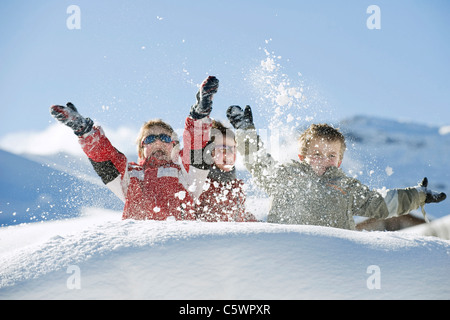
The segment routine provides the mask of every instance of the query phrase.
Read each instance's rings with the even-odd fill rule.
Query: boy
[[[81,145],[97,173],[105,184],[124,202],[123,219],[150,220],[164,220],[171,216],[178,220],[196,220],[194,202],[202,191],[203,184],[209,171],[209,166],[202,161],[195,163],[190,162],[194,154],[202,153],[210,138],[211,122],[209,115],[212,109],[212,99],[218,88],[218,79],[210,75],[202,84],[197,95],[197,103],[192,106],[190,114],[185,123],[184,141],[189,141],[180,157],[179,144],[177,136],[171,126],[161,120],[151,120],[142,127],[137,141],[138,147],[138,163],[128,162],[124,154],[114,148],[100,127],[96,127],[91,119],[82,117],[73,104],[69,103],[65,106],[54,105],[50,109],[51,114],[59,121],[71,128],[78,137]],[[201,139],[189,139],[195,136]],[[183,159],[180,164],[179,158]]]
[[[246,212],[245,205],[246,197],[243,188],[243,180],[237,179],[235,170],[236,152],[236,145],[234,133],[219,121],[213,120],[210,145],[213,163],[207,178],[203,193],[202,193],[196,206],[198,218],[204,221],[213,222],[223,221],[242,222],[254,222],[258,220],[250,213]]]
[[[270,155],[266,153],[259,141],[253,122],[251,108],[247,105],[244,111],[238,106],[230,106],[226,114],[236,131],[238,151],[243,154],[245,165],[257,182],[273,199],[267,221],[271,222],[291,224],[305,224],[325,226],[355,230],[354,216],[362,216],[382,219],[405,214],[422,206],[426,203],[438,202],[443,201],[447,196],[443,193],[437,193],[427,189],[427,182],[426,177],[420,186],[412,188],[389,190],[384,198],[377,191],[372,191],[356,179],[347,177],[340,168],[345,150],[345,138],[339,131],[328,125],[313,125],[302,134],[299,140],[300,144],[299,162],[295,161],[289,164],[278,165]]]

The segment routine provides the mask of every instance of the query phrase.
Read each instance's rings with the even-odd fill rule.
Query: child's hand
[[[197,103],[191,107],[191,111],[190,114],[192,118],[197,119],[201,119],[207,116],[211,113],[212,109],[212,102],[214,94],[217,93],[219,85],[219,80],[214,76],[210,76],[204,80],[196,96]]]
[[[442,192],[440,193],[430,190],[427,188],[428,184],[428,179],[425,177],[419,186],[426,195],[426,198],[425,203],[438,203],[446,199],[446,194]]]
[[[50,112],[53,117],[60,122],[71,128],[77,136],[81,136],[91,130],[93,125],[93,121],[89,118],[85,118],[79,114],[77,110],[71,102],[67,102],[66,106],[54,105],[50,107]]]
[[[237,129],[242,129],[244,130],[253,128],[254,129],[253,117],[251,108],[247,105],[243,111],[240,106],[234,105],[229,107],[226,114],[230,122],[236,130]]]

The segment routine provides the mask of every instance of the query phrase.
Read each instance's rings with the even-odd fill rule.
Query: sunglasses
[[[156,135],[153,134],[148,136],[142,141],[142,144],[151,144],[155,142],[158,138],[161,141],[165,143],[170,143],[174,142],[170,136],[166,134],[162,134]]]

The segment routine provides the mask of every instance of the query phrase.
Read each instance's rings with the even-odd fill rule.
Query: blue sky
[[[272,75],[293,87],[305,89],[306,101],[291,106],[289,112],[305,117],[313,109],[321,111],[314,120],[336,121],[357,114],[364,114],[441,126],[450,124],[450,42],[448,38],[450,31],[450,3],[445,0],[421,1],[330,1],[260,1],[153,1],[144,0],[122,1],[51,0],[45,1],[3,0],[0,4],[0,137],[13,132],[36,132],[44,130],[54,122],[47,111],[50,105],[72,101],[83,114],[108,127],[130,126],[139,128],[144,121],[153,118],[163,118],[177,128],[181,128],[190,106],[194,101],[198,84],[209,74],[216,75],[222,82],[215,100],[213,117],[225,119],[225,109],[232,104],[250,104],[254,107],[256,122],[266,126],[272,112],[270,103],[262,101],[266,89],[255,84],[255,71],[261,70],[261,61],[269,58],[280,66]],[[380,7],[381,30],[369,30],[365,24],[370,15],[365,10],[374,3]],[[69,30],[65,22],[71,15],[66,12],[70,4],[80,7],[80,29]]]

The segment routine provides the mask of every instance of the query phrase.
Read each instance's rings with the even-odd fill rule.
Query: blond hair
[[[327,124],[311,124],[311,126],[302,133],[298,139],[300,148],[300,155],[305,157],[307,153],[310,146],[311,140],[315,138],[320,138],[323,140],[331,142],[337,141],[341,143],[340,161],[342,161],[346,147],[345,138],[343,134],[337,129]]]
[[[145,135],[146,131],[153,127],[160,127],[168,131],[172,138],[172,140],[178,143],[179,142],[178,137],[176,133],[172,127],[167,123],[160,119],[154,119],[147,121],[141,128],[138,137],[136,141],[137,145],[137,149],[139,158],[143,158],[143,147],[142,140],[147,137]]]

